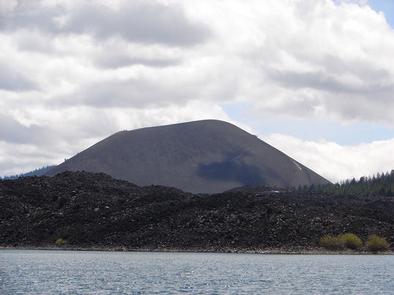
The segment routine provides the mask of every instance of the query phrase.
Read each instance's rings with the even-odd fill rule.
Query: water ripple
[[[42,251],[0,250],[0,294],[97,294],[101,295],[114,294],[286,294],[394,294],[394,256],[330,256],[219,254],[177,253],[75,252],[69,251]]]

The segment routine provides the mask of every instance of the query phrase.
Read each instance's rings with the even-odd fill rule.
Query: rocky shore
[[[355,233],[365,240],[369,234],[378,234],[384,236],[390,243],[394,243],[394,198],[379,196],[369,197],[335,196],[271,190],[266,188],[239,190],[213,195],[197,195],[183,192],[177,189],[159,186],[139,187],[124,181],[115,180],[103,174],[93,174],[81,172],[66,172],[53,177],[34,177],[0,181],[0,246],[5,247],[48,249],[86,249],[103,250],[220,252],[318,254],[326,251],[319,250],[319,238],[326,234]]]

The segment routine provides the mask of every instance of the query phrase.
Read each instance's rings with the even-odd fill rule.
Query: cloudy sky
[[[0,175],[9,175],[60,162],[112,133],[120,130],[209,118],[227,120],[253,133],[333,181],[394,169],[394,0],[351,1],[345,0],[135,0],[130,1],[0,0]]]

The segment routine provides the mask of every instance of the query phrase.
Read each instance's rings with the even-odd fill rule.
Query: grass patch
[[[347,249],[353,250],[357,250],[366,249],[372,252],[380,252],[389,250],[390,246],[387,240],[383,237],[376,235],[370,235],[364,247],[363,241],[356,235],[352,233],[344,233],[346,234],[334,235],[325,235],[320,238],[319,245],[324,248],[328,250],[335,251]]]
[[[332,235],[326,235],[322,237],[321,238],[319,243],[321,247],[322,247],[329,250],[341,250],[345,249],[358,250],[362,248],[363,247],[363,243],[361,239],[356,235],[352,233],[344,233],[346,234],[341,234],[336,236]]]
[[[59,238],[55,241],[55,245],[58,246],[64,246],[66,244],[66,240],[63,239],[63,238]]]
[[[326,235],[322,237],[321,237],[319,242],[320,246],[326,249],[331,250],[340,250],[344,249],[345,246],[343,242],[338,236]]]
[[[352,233],[346,233],[338,236],[338,237],[342,242],[345,248],[353,250],[358,250],[362,248],[363,246],[363,241],[356,235]]]
[[[386,251],[389,249],[390,245],[385,238],[381,237],[377,235],[371,235],[368,237],[367,244],[367,249],[372,252],[377,252]]]

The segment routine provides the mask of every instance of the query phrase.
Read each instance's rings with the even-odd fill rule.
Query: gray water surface
[[[219,254],[181,253],[98,252],[18,250],[0,250],[0,294],[181,294],[343,294],[394,294],[394,256],[292,255]]]

